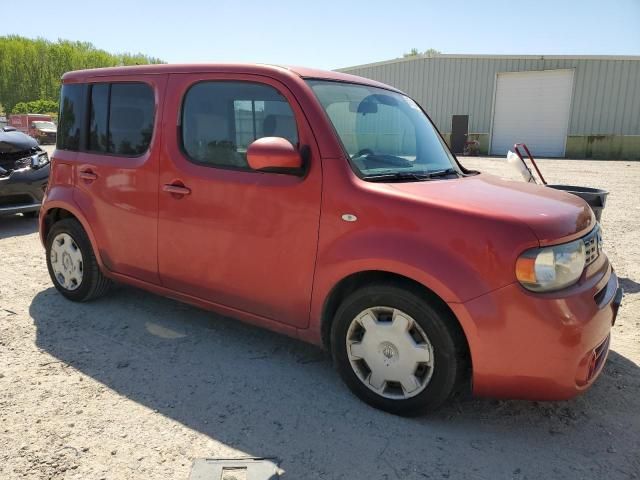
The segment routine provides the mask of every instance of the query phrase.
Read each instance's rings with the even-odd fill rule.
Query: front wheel
[[[112,283],[101,272],[89,240],[81,224],[76,219],[66,218],[54,224],[47,236],[46,247],[47,267],[53,283],[57,290],[67,298],[74,301],[83,302],[97,298],[105,294]]]
[[[465,371],[465,343],[455,319],[441,307],[432,304],[413,291],[394,285],[375,285],[359,289],[346,298],[337,311],[332,327],[331,345],[335,364],[346,384],[360,399],[377,408],[396,414],[409,415],[435,409],[449,398],[463,379]]]

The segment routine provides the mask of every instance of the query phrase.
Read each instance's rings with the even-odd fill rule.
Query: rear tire
[[[434,410],[450,398],[461,384],[467,372],[466,343],[462,332],[455,318],[444,308],[428,301],[421,295],[399,285],[389,283],[369,286],[358,289],[347,297],[338,308],[331,330],[331,347],[335,365],[344,381],[354,394],[373,407],[398,415],[413,415]]]
[[[47,267],[54,286],[64,296],[70,300],[78,302],[83,302],[96,299],[106,294],[112,283],[109,279],[104,276],[100,269],[88,237],[82,226],[76,219],[66,218],[54,224],[47,236],[46,247]]]

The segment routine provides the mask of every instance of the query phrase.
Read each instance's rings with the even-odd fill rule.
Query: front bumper
[[[18,213],[24,213],[36,211],[40,209],[46,186],[48,181],[50,170],[50,164],[37,169],[27,168],[13,171],[9,176],[4,177],[0,177],[0,215],[6,215]]]
[[[450,304],[451,308],[460,320],[469,342],[473,368],[473,391],[475,395],[503,398],[538,400],[558,400],[570,398],[589,388],[602,370],[609,351],[610,335],[622,298],[618,280],[606,257],[602,253],[597,272],[587,279],[561,293],[549,294],[536,294],[526,290],[518,284],[512,284],[462,304]]]

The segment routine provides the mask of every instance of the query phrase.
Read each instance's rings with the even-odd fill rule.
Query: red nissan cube
[[[431,410],[470,385],[474,394],[494,397],[550,400],[571,398],[589,387],[601,371],[608,353],[610,334],[622,296],[615,273],[602,249],[600,228],[587,204],[576,196],[540,186],[504,180],[464,168],[453,155],[421,106],[393,87],[351,75],[301,68],[260,65],[158,65],[75,71],[63,76],[57,146],[53,155],[51,176],[40,216],[40,233],[52,282],[62,295],[73,301],[89,301],[104,295],[113,282],[122,282],[317,344],[330,350],[339,373],[356,396],[378,408],[402,415]]]

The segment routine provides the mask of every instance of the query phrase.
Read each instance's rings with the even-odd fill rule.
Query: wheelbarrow
[[[551,185],[546,182],[531,153],[526,144],[520,143],[516,143],[514,147],[515,152],[509,152],[507,158],[508,162],[514,165],[521,173],[527,182],[541,184],[547,187],[567,192],[584,199],[593,211],[598,222],[600,222],[602,213],[605,207],[608,194],[606,190],[589,187],[566,185]],[[523,156],[520,151],[522,147],[535,171],[539,180],[538,181],[525,161]]]

